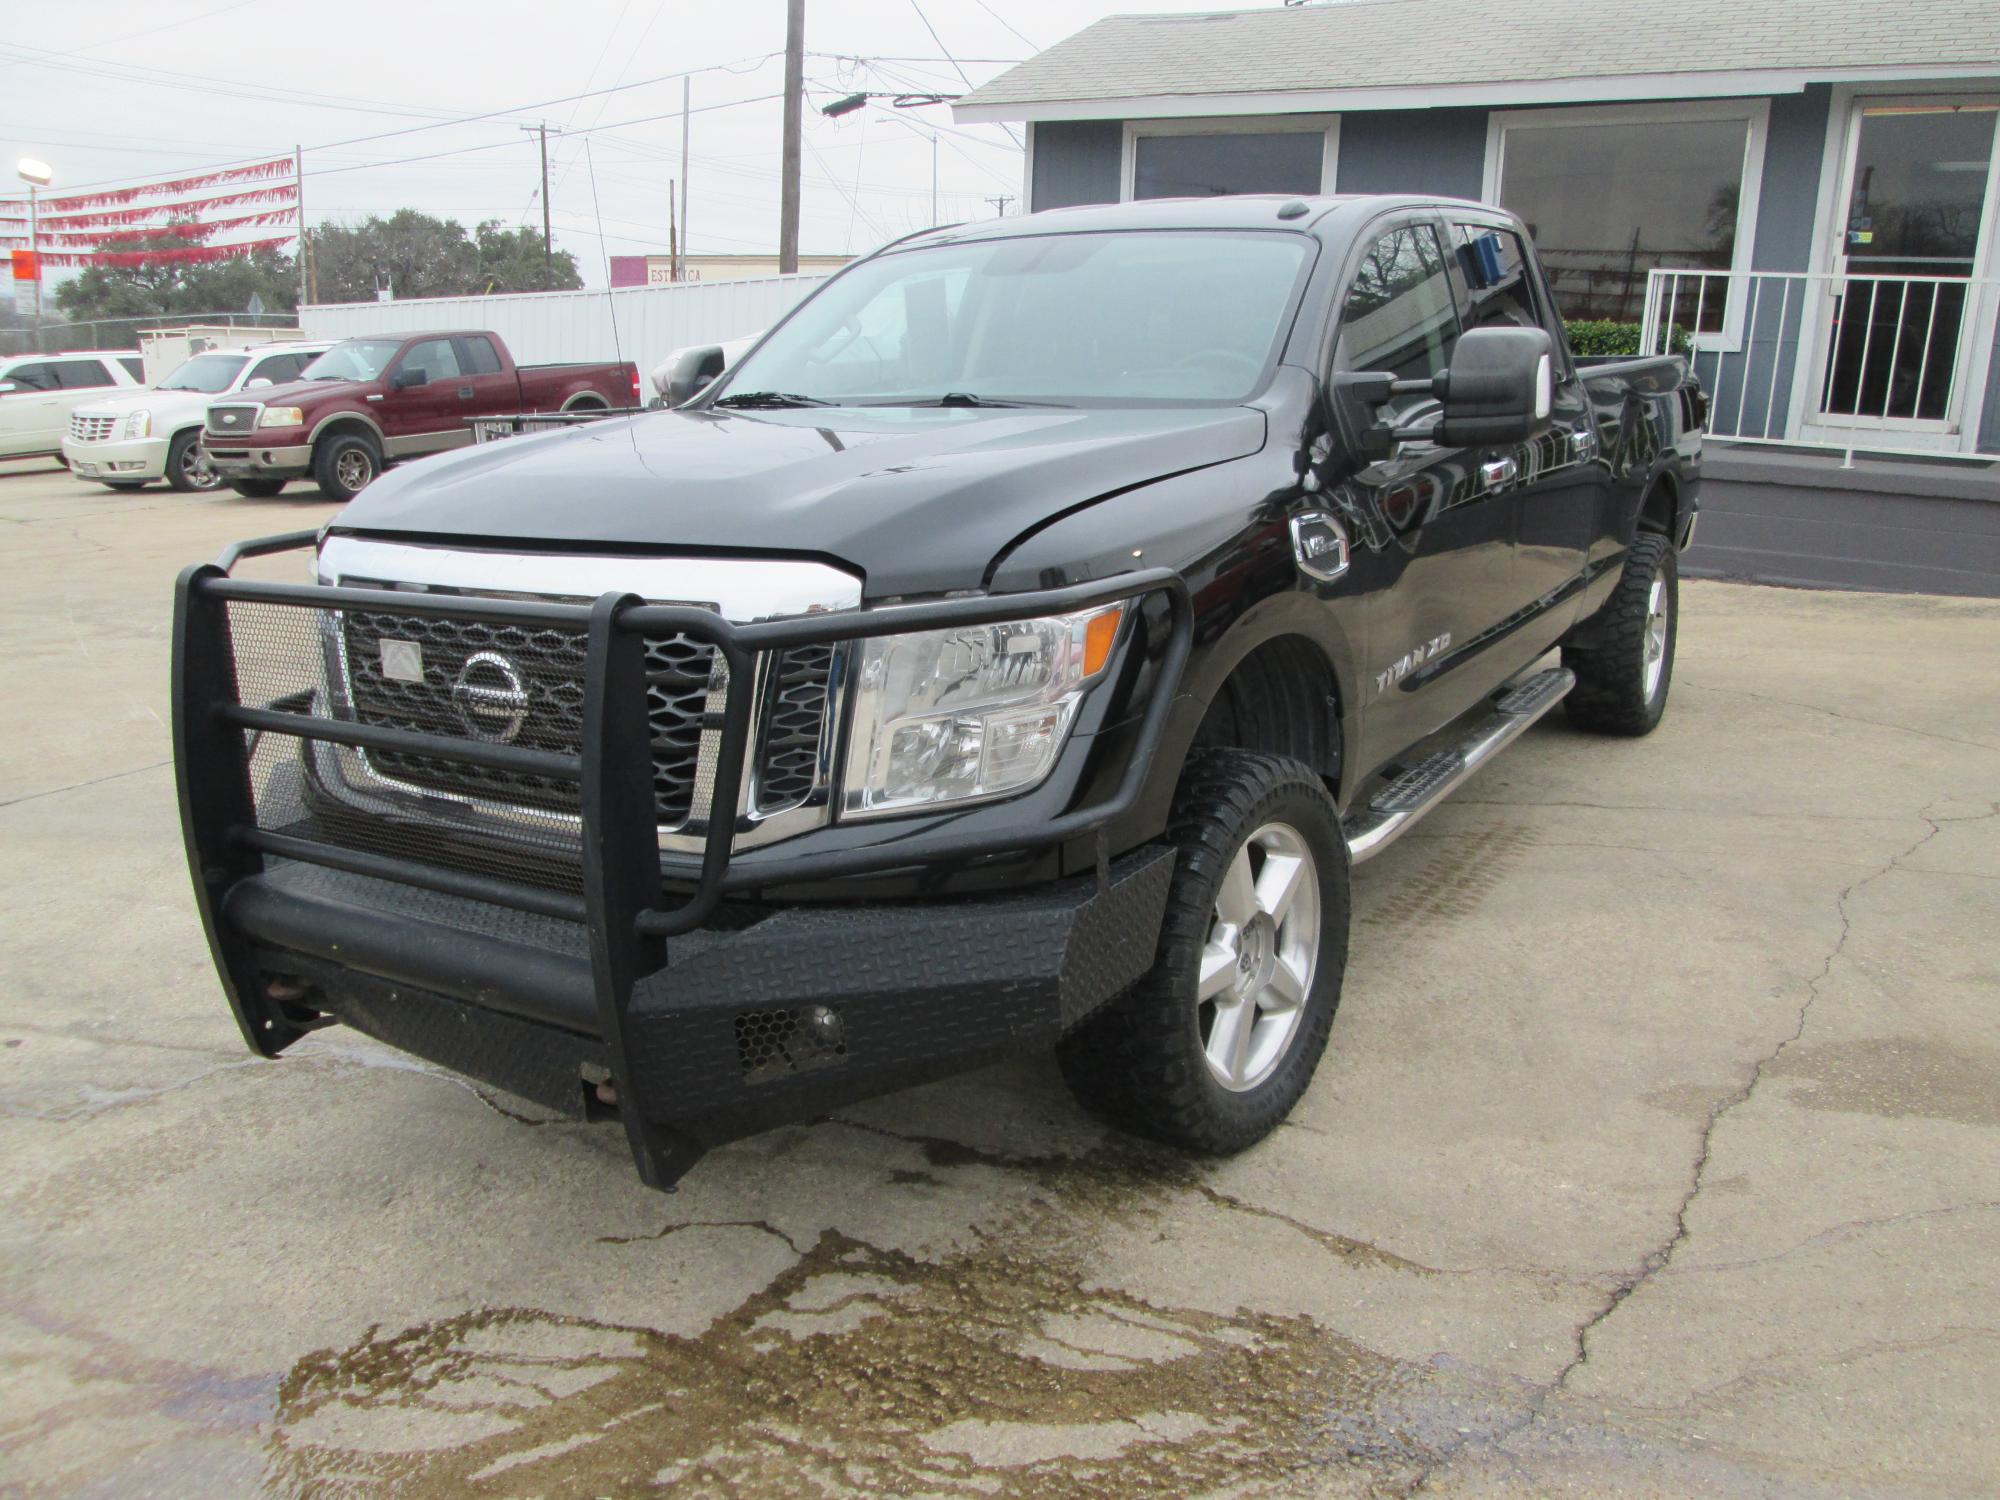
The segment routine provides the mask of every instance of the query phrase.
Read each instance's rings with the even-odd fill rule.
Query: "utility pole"
[[[681,254],[676,219],[675,192],[675,184],[671,178],[669,184],[669,232],[670,240],[669,267],[670,281],[677,283],[681,280]]]
[[[544,225],[544,244],[545,280],[552,280],[552,236],[547,147],[547,135],[550,129],[544,121],[537,125],[524,125],[517,127],[524,131],[535,133],[539,136],[541,196]],[[562,133],[559,127],[556,133]]]
[[[787,27],[784,78],[781,206],[779,240],[779,274],[797,273],[802,153],[803,52],[804,48],[804,0],[787,0]]]
[[[303,184],[303,159],[302,146],[295,144],[296,206],[298,225],[297,250],[297,267],[299,279],[298,298],[298,308],[301,313],[307,302],[308,283],[307,262],[307,236]]]
[[[685,258],[688,244],[687,221],[687,207],[689,192],[689,156],[690,78],[684,75],[681,145],[681,161],[678,236],[679,249],[675,261],[675,280],[685,279]]]
[[[930,219],[933,226],[939,223],[938,185],[939,137],[934,131],[931,135],[931,206]]]
[[[1007,207],[1014,199],[1012,195],[986,196],[985,201],[995,206],[997,217],[1005,217]]]

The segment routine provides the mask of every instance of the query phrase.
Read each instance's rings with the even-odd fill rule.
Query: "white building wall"
[[[309,304],[302,309],[300,324],[311,336],[337,338],[438,329],[484,329],[499,332],[520,364],[623,359],[634,361],[643,375],[672,351],[689,345],[720,342],[763,331],[827,278],[821,274],[618,289],[414,299],[375,303]]]

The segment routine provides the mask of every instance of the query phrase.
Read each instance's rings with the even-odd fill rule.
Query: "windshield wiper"
[[[871,406],[978,408],[1062,407],[1065,403],[983,397],[975,393],[961,392],[948,392],[936,397],[897,399],[860,403]]]
[[[772,391],[752,391],[725,395],[712,404],[717,407],[760,408],[783,408],[824,407],[839,404],[828,400],[792,393]]]

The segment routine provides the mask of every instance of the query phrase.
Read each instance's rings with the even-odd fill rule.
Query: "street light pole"
[[[38,232],[38,190],[52,183],[53,170],[47,163],[31,158],[21,158],[17,164],[17,176],[29,186],[30,257],[33,268],[35,349],[38,353],[43,351],[43,303],[44,283],[39,255]]]

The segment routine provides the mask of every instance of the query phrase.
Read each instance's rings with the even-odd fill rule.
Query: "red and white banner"
[[[180,220],[161,225],[101,231],[41,231],[38,236],[40,244],[53,248],[87,249],[96,246],[115,248],[118,244],[158,236],[174,236],[189,240],[207,240],[216,235],[244,229],[295,223],[298,210],[295,204],[263,212],[207,221]],[[0,234],[0,242],[17,241],[26,244],[27,234]]]
[[[41,252],[39,259],[44,266],[71,268],[98,266],[137,267],[166,263],[207,263],[218,262],[265,250],[274,250],[292,243],[295,236],[281,236],[225,245],[201,245],[149,250],[76,252]]]
[[[143,198],[187,193],[228,183],[293,176],[296,170],[295,159],[288,155],[278,159],[186,177],[96,192],[40,199],[43,207],[52,214],[133,203]],[[10,202],[4,206],[10,211],[19,204]]]

